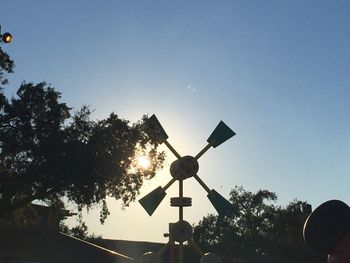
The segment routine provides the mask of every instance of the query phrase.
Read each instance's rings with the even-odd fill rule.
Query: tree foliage
[[[204,250],[216,252],[222,256],[225,262],[321,262],[325,256],[309,249],[303,242],[302,233],[303,224],[311,211],[311,206],[306,202],[295,200],[291,202],[284,208],[276,205],[277,198],[276,194],[267,190],[260,190],[255,193],[246,190],[241,187],[235,187],[230,194],[230,200],[235,208],[230,216],[223,217],[214,215],[209,215],[203,218],[194,228],[194,239]]]
[[[6,75],[4,74],[13,73],[14,65],[15,67],[14,62],[6,52],[2,50],[2,49],[0,45],[0,90],[2,87],[2,85],[4,85],[8,83],[8,79],[4,76]]]
[[[121,199],[126,206],[135,199],[144,180],[151,177],[162,164],[165,155],[157,150],[158,141],[146,133],[143,125],[144,119],[133,124],[112,112],[108,118],[100,120],[92,120],[90,108],[84,106],[78,111],[72,114],[72,109],[61,100],[61,94],[45,82],[36,84],[23,82],[19,88],[15,97],[7,98],[4,94],[3,89],[0,90],[0,215],[6,214],[35,200],[54,201],[64,197],[76,204],[80,208],[101,205],[101,221],[105,219],[109,213],[106,201],[107,197]],[[11,73],[13,69],[13,63],[5,52],[0,51],[0,80],[4,83],[8,82],[3,75],[4,72]],[[143,170],[135,166],[135,160],[138,153],[147,153],[152,163],[152,168]]]

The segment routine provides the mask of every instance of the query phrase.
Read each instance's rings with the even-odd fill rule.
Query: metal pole
[[[165,191],[177,180],[174,178],[172,178],[163,188],[164,192]]]
[[[209,150],[212,145],[210,142],[209,144],[202,149],[194,158],[197,160],[207,151]]]
[[[194,175],[194,177],[205,190],[209,193],[210,191],[209,187],[200,179],[198,175]]]
[[[169,143],[169,142],[165,140],[164,142],[171,152],[179,159],[182,157],[177,153],[177,152]]]
[[[183,256],[184,252],[183,247],[183,242],[180,242],[179,245],[179,263],[183,263]]]
[[[182,198],[183,196],[183,180],[181,179],[179,179],[179,197]],[[181,206],[183,205],[179,206],[179,220],[182,221],[183,219],[183,206]]]
[[[180,242],[179,245],[179,263],[183,263],[183,242]],[[183,180],[181,179],[179,179],[179,197],[182,198],[183,196]],[[179,221],[182,221],[183,219],[183,206],[180,206],[179,209]]]
[[[171,235],[170,234],[170,230],[171,224],[169,224],[169,236],[170,252],[170,263],[175,263],[175,243]]]

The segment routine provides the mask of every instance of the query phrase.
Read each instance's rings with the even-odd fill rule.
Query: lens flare
[[[143,169],[146,169],[150,168],[151,163],[149,159],[148,158],[144,156],[140,156],[137,161],[138,166]]]

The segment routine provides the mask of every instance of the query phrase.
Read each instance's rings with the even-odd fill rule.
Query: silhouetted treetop
[[[2,85],[4,85],[8,83],[8,81],[6,77],[4,76],[6,72],[7,73],[13,73],[14,65],[15,67],[14,62],[7,53],[2,50],[1,45],[0,48],[0,90],[2,87]]]
[[[203,218],[194,228],[194,240],[206,251],[214,251],[223,257],[224,262],[264,262],[268,263],[281,262],[315,262],[313,263],[326,261],[326,255],[313,250],[306,246],[303,240],[302,233],[303,226],[306,219],[311,212],[311,205],[306,202],[294,200],[288,204],[285,208],[276,205],[277,195],[271,191],[265,190],[259,190],[254,193],[246,190],[242,187],[236,186],[230,193],[230,200],[235,208],[232,214],[224,217],[215,215],[209,215]]]
[[[0,214],[6,213],[24,205],[34,200],[51,200],[64,196],[81,207],[97,204],[101,206],[101,220],[103,221],[109,213],[106,203],[106,197],[111,197],[122,200],[124,205],[128,205],[137,195],[144,179],[152,177],[163,161],[165,155],[157,151],[157,142],[151,139],[143,130],[142,121],[132,124],[128,121],[120,118],[113,112],[108,118],[96,121],[90,118],[91,110],[84,105],[76,114],[71,114],[71,108],[61,101],[61,94],[51,87],[44,83],[35,84],[29,83],[23,83],[17,93],[17,97],[8,99],[2,94],[0,109]],[[138,152],[147,152],[152,162],[152,168],[143,170],[135,166],[135,162]]]

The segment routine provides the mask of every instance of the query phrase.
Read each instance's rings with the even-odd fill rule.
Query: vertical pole
[[[171,233],[170,229],[171,227],[171,223],[169,223],[169,237],[170,253],[170,263],[175,263],[175,242],[172,237],[170,233]]]
[[[183,247],[183,242],[180,242],[179,245],[179,263],[183,263],[183,256],[184,252]]]
[[[183,242],[180,242],[179,245],[179,263],[183,263]],[[179,179],[179,196],[180,198],[183,197],[183,179]],[[183,206],[180,206],[179,209],[179,221],[182,221],[183,219]]]
[[[175,245],[173,242],[170,246],[170,263],[175,263]]]
[[[183,196],[183,180],[181,179],[179,179],[179,197],[182,198]],[[183,206],[179,206],[179,220],[182,221],[183,219]]]

